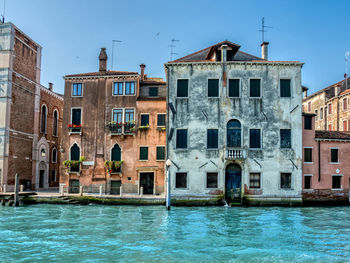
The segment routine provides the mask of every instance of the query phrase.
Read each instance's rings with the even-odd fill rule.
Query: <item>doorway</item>
[[[154,174],[153,172],[151,172],[146,173],[140,173],[140,187],[143,187],[143,194],[154,194]]]
[[[39,175],[39,188],[44,188],[44,184],[45,170],[40,170]]]
[[[111,187],[110,194],[113,194],[120,195],[120,193],[121,181],[111,181]]]
[[[70,179],[69,182],[69,192],[72,193],[79,193],[79,191],[80,185],[79,180],[75,179]]]
[[[226,168],[225,175],[225,198],[228,202],[241,203],[241,173],[242,175],[241,167],[237,164],[235,163],[231,163],[233,164],[229,164]]]

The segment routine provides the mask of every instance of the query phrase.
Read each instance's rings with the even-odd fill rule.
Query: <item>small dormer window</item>
[[[152,97],[157,97],[158,95],[158,87],[149,87],[149,96]]]

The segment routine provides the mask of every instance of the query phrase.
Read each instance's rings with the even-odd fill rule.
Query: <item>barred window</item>
[[[260,173],[250,173],[250,182],[249,187],[252,188],[259,188],[261,187],[261,183],[260,180],[261,176]]]

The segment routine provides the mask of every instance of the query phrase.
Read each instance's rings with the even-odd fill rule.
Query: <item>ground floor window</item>
[[[250,182],[249,187],[252,188],[257,189],[261,188],[261,177],[260,173],[250,173]]]
[[[308,175],[304,175],[304,189],[311,189],[311,182],[312,176]]]
[[[207,188],[218,188],[218,173],[214,172],[216,173],[212,172],[214,173],[207,173]]]
[[[57,178],[56,180],[56,170],[52,170],[51,175],[51,182],[56,182]]]
[[[281,173],[281,182],[280,180],[281,186],[279,186],[283,189],[290,189],[291,187],[291,173]]]
[[[187,173],[176,173],[176,178],[175,187],[178,188],[187,188]]]
[[[332,189],[341,189],[341,177],[343,176],[338,176],[334,175],[333,177],[332,175]]]

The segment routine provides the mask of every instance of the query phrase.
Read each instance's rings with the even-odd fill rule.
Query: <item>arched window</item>
[[[58,111],[56,110],[54,110],[53,119],[53,134],[54,136],[58,136]]]
[[[112,147],[111,156],[111,161],[121,161],[121,150],[118,144],[115,144],[113,148]]]
[[[237,120],[232,120],[227,123],[227,147],[241,147],[241,125],[239,121]]]
[[[57,161],[57,149],[55,148],[53,148],[52,153],[52,163],[56,163]]]
[[[42,133],[46,133],[46,129],[47,117],[47,109],[46,105],[42,105],[41,112],[41,131]]]
[[[80,150],[79,146],[75,143],[71,146],[70,151],[70,160],[75,161],[79,161],[80,157]],[[71,168],[70,166],[70,171],[75,172],[79,172],[79,166],[72,166]]]
[[[44,157],[46,156],[46,152],[44,148],[42,149],[41,150],[41,156]]]

